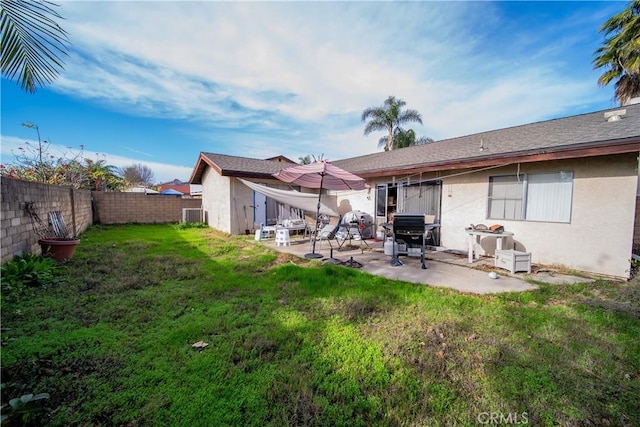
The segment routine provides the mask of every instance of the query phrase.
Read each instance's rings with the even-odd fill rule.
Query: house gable
[[[246,178],[269,179],[273,179],[273,175],[283,168],[290,167],[292,164],[283,161],[275,160],[265,160],[236,156],[214,153],[200,153],[197,163],[191,176],[189,182],[193,184],[202,184],[202,175],[208,166],[221,176],[229,176]]]

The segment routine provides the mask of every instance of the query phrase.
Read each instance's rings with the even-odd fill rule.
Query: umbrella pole
[[[321,200],[322,186],[323,188],[324,172],[321,176],[321,180],[320,185],[318,199],[316,217],[315,232],[312,241],[312,252],[304,255],[305,258],[312,259],[322,258],[322,255],[315,252],[316,241],[318,236],[319,217],[320,213]]]

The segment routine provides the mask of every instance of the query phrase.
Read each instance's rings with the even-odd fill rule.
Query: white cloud
[[[183,119],[215,127],[251,132],[237,135],[229,150],[252,151],[273,155],[274,151],[317,153],[318,146],[333,157],[363,154],[377,150],[376,134],[364,139],[359,115],[365,107],[380,105],[388,95],[398,96],[423,114],[424,127],[416,126],[416,133],[437,139],[534,121],[562,113],[570,107],[594,103],[602,94],[590,69],[575,77],[572,58],[565,58],[563,53],[585,43],[586,36],[563,36],[579,17],[581,27],[598,26],[583,13],[564,23],[549,25],[539,21],[534,29],[506,18],[503,8],[520,6],[509,3],[463,2],[63,2],[63,10],[74,51],[61,78],[54,84],[57,89],[81,98],[93,98],[133,115]],[[259,141],[269,141],[270,147],[258,147]],[[290,140],[277,139],[286,134]]]

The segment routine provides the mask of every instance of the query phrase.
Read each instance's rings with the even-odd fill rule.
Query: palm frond
[[[632,0],[624,10],[605,21],[599,30],[606,36],[603,44],[593,52],[595,56],[592,62],[593,69],[604,68],[604,72],[598,79],[598,84],[603,86],[615,81],[614,98],[622,105],[630,99],[640,95],[640,0]]]
[[[64,19],[53,9],[59,5],[45,0],[0,0],[1,68],[3,74],[10,80],[16,80],[22,89],[30,93],[35,93],[38,87],[42,87],[52,82],[65,67],[60,56],[67,55],[67,47],[68,41],[67,34],[57,23],[54,19]]]
[[[422,123],[421,115],[415,110],[401,110],[407,103],[390,95],[384,102],[382,107],[371,107],[364,110],[362,114],[362,122],[369,120],[365,125],[364,136],[374,131],[387,131],[388,135],[379,140],[379,147],[384,145],[386,151],[394,149],[394,142],[396,134],[404,132],[400,125],[405,123],[416,122]]]

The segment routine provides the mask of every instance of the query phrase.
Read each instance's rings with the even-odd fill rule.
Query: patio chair
[[[331,250],[331,258],[334,248],[331,241],[335,241],[338,245],[338,251],[342,245],[336,237],[337,233],[341,227],[342,216],[340,216],[336,224],[328,224],[323,226],[323,228],[318,231],[317,242],[321,245],[322,241],[326,241],[329,243]]]

